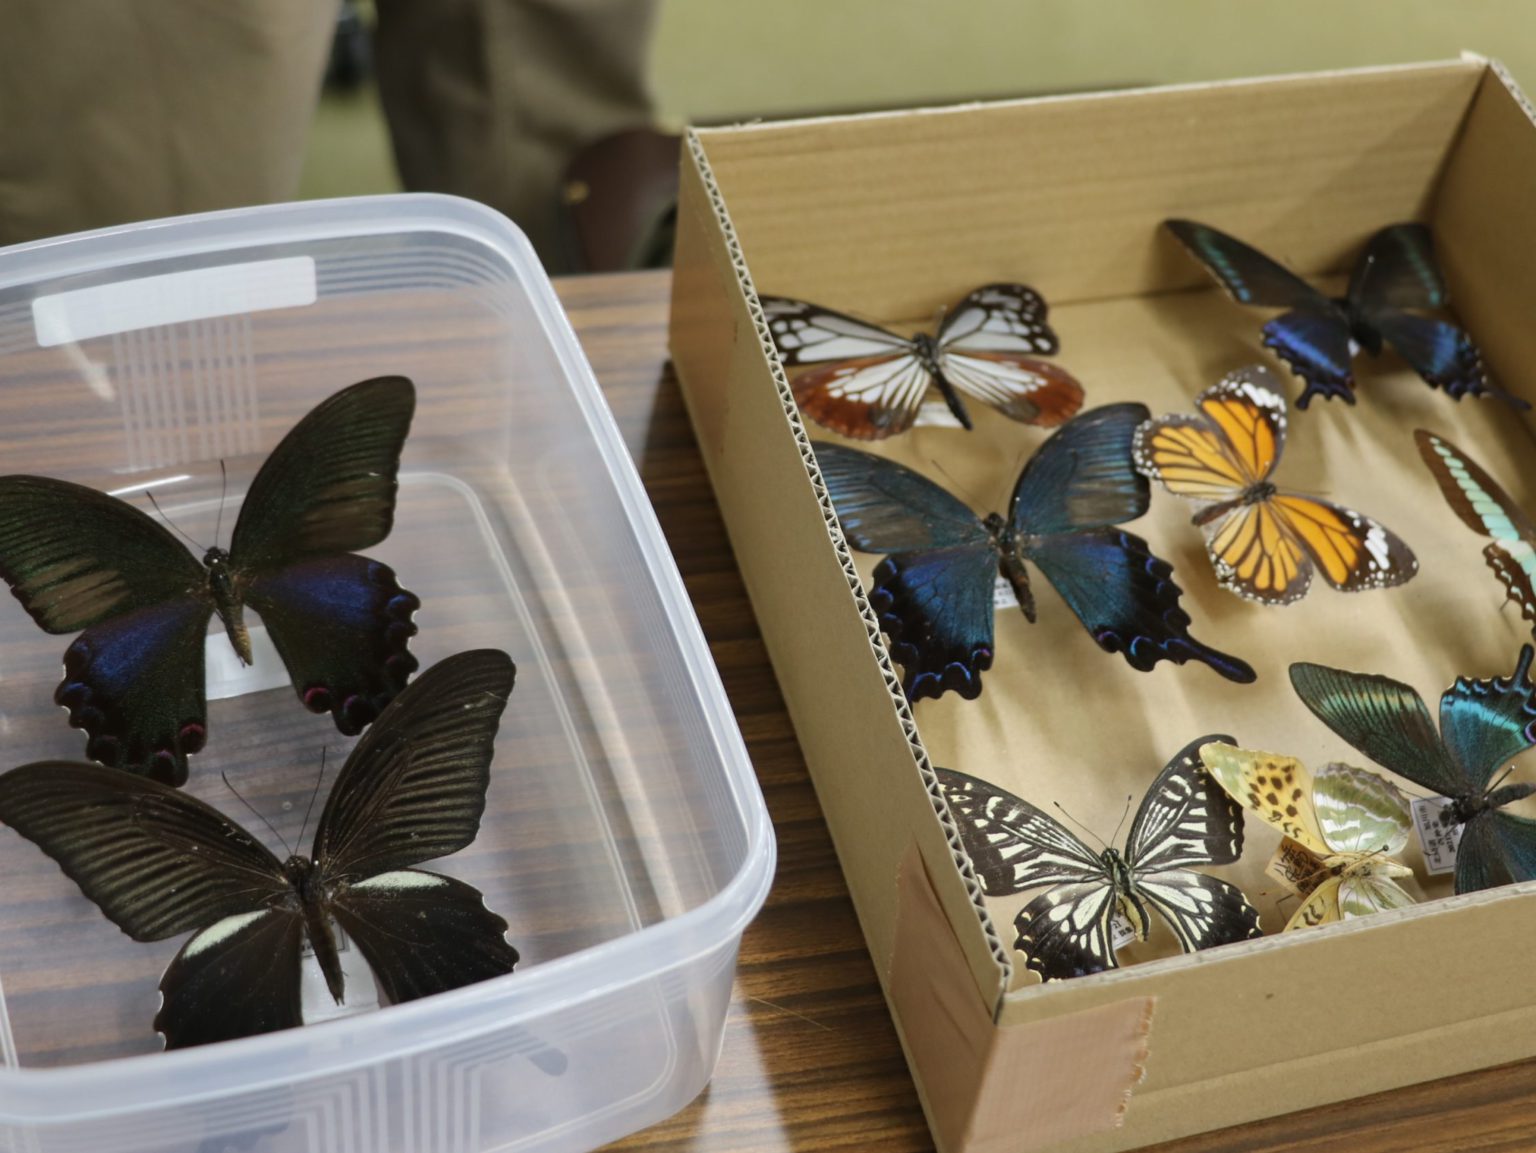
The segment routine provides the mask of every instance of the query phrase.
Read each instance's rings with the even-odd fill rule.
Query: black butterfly
[[[485,908],[481,893],[464,882],[409,867],[460,850],[475,838],[485,803],[494,738],[515,676],[512,661],[498,650],[476,650],[448,658],[427,671],[396,697],[354,749],[330,790],[310,855],[279,860],[239,826],[205,803],[154,781],[93,764],[37,762],[0,775],[0,820],[50,855],[109,919],[137,941],[157,941],[195,930],[159,982],[163,1001],[154,1025],[172,1049],[301,1025],[301,952],[307,939],[338,1005],[346,992],[333,922],[357,945],[387,1000],[394,1004],[511,972],[519,954],[505,940],[506,922]]]
[[[924,333],[908,338],[820,305],[769,295],[760,299],[779,355],[790,375],[792,393],[804,413],[830,430],[855,439],[878,439],[902,433],[914,425],[929,387],[937,387],[954,418],[967,430],[973,425],[960,394],[984,401],[1015,421],[1050,427],[1060,425],[1080,409],[1083,387],[1065,370],[1039,358],[1059,351],[1057,337],[1046,321],[1046,304],[1036,291],[1019,284],[991,284],[971,292],[947,313],[935,337]]]
[[[1355,673],[1313,664],[1292,664],[1289,674],[1298,697],[1336,734],[1385,768],[1452,801],[1439,814],[1444,825],[1462,827],[1456,860],[1455,889],[1458,894],[1536,878],[1536,821],[1503,811],[1504,807],[1536,792],[1536,786],[1526,783],[1504,784],[1510,760],[1536,744],[1536,687],[1530,677],[1534,648],[1525,644],[1510,677],[1481,680],[1459,677],[1441,697],[1439,732],[1422,698],[1412,687],[1383,676]]]
[[[1017,916],[1015,948],[1023,954],[1026,966],[1047,981],[1094,973],[1118,966],[1109,930],[1115,912],[1123,912],[1139,940],[1146,940],[1151,926],[1149,906],[1163,915],[1185,953],[1260,936],[1259,915],[1236,886],[1193,870],[1192,866],[1232,864],[1240,857],[1243,840],[1242,808],[1202,769],[1198,749],[1208,742],[1233,743],[1230,737],[1212,734],[1193,741],[1171,760],[1150,786],[1133,820],[1123,854],[1111,846],[1096,853],[1053,817],[1007,791],[962,773],[942,768],[935,769],[969,857],[987,896],[1007,896],[1046,886]]]
[[[1116,404],[1085,412],[1052,435],[1026,464],[1014,488],[1007,519],[994,512],[983,519],[940,486],[904,466],[859,450],[818,442],[814,450],[834,508],[850,544],[859,551],[889,554],[875,570],[870,599],[904,673],[903,686],[910,700],[939,696],[950,689],[971,700],[981,693],[980,672],[991,667],[993,655],[993,587],[999,572],[1010,581],[1026,619],[1035,620],[1035,605],[1025,561],[1037,565],[1103,650],[1122,653],[1130,666],[1145,672],[1161,661],[1202,661],[1227,678],[1244,684],[1256,679],[1251,666],[1192,639],[1169,564],[1152,554],[1145,540],[1112,526],[1143,515],[1150,501],[1148,481],[1136,471],[1131,454],[1133,432],[1150,414],[1141,404]]]
[[[202,749],[206,738],[204,643],[211,615],[217,614],[243,664],[253,659],[242,611],[247,604],[260,615],[303,703],[313,712],[331,712],[341,733],[356,735],[404,685],[418,663],[408,650],[418,598],[400,587],[388,565],[352,553],[383,541],[392,529],[400,454],[414,413],[415,387],[402,376],[363,381],[331,396],[302,419],[267,457],[244,500],[228,551],[210,547],[200,562],[162,525],[130,504],[87,487],[47,478],[17,475],[0,478],[0,574],[39,626],[53,634],[83,631],[64,653],[65,676],[54,698],[88,734],[87,757],[179,786],[187,779],[187,756]]]
[[[1389,345],[1432,387],[1442,387],[1452,398],[1495,394],[1518,408],[1530,406],[1495,386],[1487,377],[1480,352],[1467,334],[1452,324],[1406,311],[1440,309],[1448,303],[1448,293],[1435,261],[1429,228],[1419,223],[1389,225],[1372,236],[1354,267],[1345,297],[1331,299],[1259,251],[1214,228],[1188,220],[1166,220],[1163,224],[1202,262],[1239,303],[1288,310],[1262,327],[1263,343],[1291,366],[1307,385],[1295,405],[1305,410],[1314,394],[1355,403],[1352,361],[1361,349],[1376,357]]]

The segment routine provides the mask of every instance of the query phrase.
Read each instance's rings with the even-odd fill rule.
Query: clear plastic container
[[[517,686],[503,718],[481,834],[467,850],[429,866],[478,886],[524,958],[513,975],[381,1011],[356,1008],[296,1030],[166,1054],[152,1028],[161,971],[182,941],[137,944],[115,929],[40,850],[3,829],[0,843],[0,1150],[78,1153],[466,1153],[589,1149],[671,1114],[701,1091],[718,1055],[740,935],[765,898],[774,862],[772,831],[735,723],[674,565],[604,400],[532,249],[508,221],[479,205],[446,197],[401,196],[234,211],[112,230],[0,250],[0,455],[4,471],[60,476],[140,500],[147,487],[181,531],[210,545],[220,516],[221,459],[229,472],[221,544],[256,468],[292,423],[334,390],[371,375],[407,374],[419,389],[392,536],[374,550],[422,600],[414,649],[424,667],[466,647],[500,646],[518,663]],[[189,791],[241,820],[281,855],[294,842],[326,748],[327,786],[351,742],[301,707],[257,629],[258,661],[248,670],[231,663],[222,633],[210,637],[208,748],[193,759]],[[68,638],[44,635],[14,600],[0,597],[0,736],[5,766],[46,758],[81,759],[84,739],[51,701]],[[269,834],[234,799],[220,771],[276,829]]]

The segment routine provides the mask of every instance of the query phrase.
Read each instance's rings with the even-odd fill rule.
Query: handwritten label
[[[1442,875],[1454,872],[1463,826],[1443,821],[1441,813],[1453,803],[1448,797],[1413,798],[1411,805],[1414,824],[1428,873],[1432,875]]]
[[[1116,951],[1128,945],[1138,938],[1134,926],[1123,910],[1117,909],[1111,919],[1110,928],[1112,948]]]
[[[1323,867],[1316,854],[1291,838],[1284,837],[1266,867],[1266,873],[1297,895],[1305,896],[1315,889],[1321,878]]]
[[[993,608],[997,610],[1019,607],[1019,602],[1010,581],[1000,573],[995,578],[993,593]]]

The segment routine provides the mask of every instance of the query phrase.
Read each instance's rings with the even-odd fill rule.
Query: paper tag
[[[1011,582],[1000,572],[995,578],[993,593],[993,608],[997,610],[1019,607],[1019,603]]]
[[[931,400],[922,404],[913,423],[913,427],[964,428],[943,400]]]
[[[1317,886],[1321,869],[1321,863],[1313,852],[1289,837],[1283,837],[1266,867],[1266,873],[1300,896],[1306,896]]]
[[[1411,804],[1415,830],[1418,836],[1428,874],[1441,875],[1454,872],[1463,825],[1443,823],[1441,812],[1453,803],[1448,797],[1414,798]]]
[[[1134,926],[1123,910],[1117,909],[1111,918],[1110,927],[1112,949],[1116,951],[1128,945],[1138,938]]]
[[[344,1002],[338,1005],[332,998],[326,985],[323,972],[307,940],[304,946],[301,963],[301,995],[303,1020],[307,1025],[348,1016],[379,1008],[378,992],[372,973],[360,951],[352,948],[348,938],[341,928],[332,923],[344,980]]]

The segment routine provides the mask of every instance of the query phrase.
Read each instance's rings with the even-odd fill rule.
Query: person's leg
[[[287,199],[296,193],[305,142],[335,24],[336,5],[319,0],[6,0],[0,39],[0,244],[141,219]]]
[[[375,64],[402,181],[408,189],[456,193],[494,206],[520,224],[551,271],[563,271],[569,264],[560,227],[560,182],[567,163],[582,146],[621,129],[649,124],[652,110],[647,81],[650,36],[657,0],[379,0]]]

